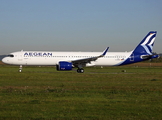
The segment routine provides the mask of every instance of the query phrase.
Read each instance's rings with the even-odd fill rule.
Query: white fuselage
[[[24,65],[34,65],[45,66],[43,65],[51,66],[55,66],[58,71],[72,70],[73,67],[79,68],[77,70],[78,73],[83,73],[84,71],[83,67],[90,66],[116,66],[130,64],[137,62],[154,58],[157,58],[158,56],[157,54],[153,54],[152,51],[157,31],[150,31],[146,36],[138,45],[133,51],[127,52],[107,52],[109,48],[108,46],[102,53],[100,52],[61,52],[41,51],[22,51],[10,53],[10,55],[9,56],[2,59],[2,62],[13,65],[20,65],[19,71],[21,72],[23,64]]]
[[[19,52],[15,52],[11,53],[12,57],[5,57],[3,60],[3,62],[8,64],[15,65],[38,65],[42,66],[47,65],[53,66],[57,65],[59,61],[66,61],[70,62],[74,60],[89,58],[98,56],[102,54],[102,52],[59,52],[41,51],[23,51]],[[96,61],[91,61],[91,62],[86,64],[86,66],[114,66],[119,65],[126,59],[130,56],[132,52],[107,52],[105,56],[97,59]]]

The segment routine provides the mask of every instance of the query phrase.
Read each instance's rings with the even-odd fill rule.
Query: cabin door
[[[130,57],[130,61],[134,61],[134,54],[132,53]]]
[[[18,55],[18,61],[22,61],[23,59],[23,57],[22,59],[23,55],[24,54],[20,53]]]

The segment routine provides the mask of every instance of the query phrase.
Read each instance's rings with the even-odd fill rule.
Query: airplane
[[[151,59],[156,58],[159,56],[157,54],[153,54],[152,51],[155,39],[157,32],[155,31],[150,31],[135,49],[129,52],[108,52],[109,47],[108,47],[102,52],[62,52],[42,51],[23,51],[23,50],[16,52],[11,53],[6,57],[2,59],[2,62],[6,64],[15,65],[20,65],[19,72],[22,72],[22,65],[29,66],[27,65],[32,66],[32,65],[37,66],[56,66],[57,71],[67,71],[71,70],[75,67],[78,68],[77,71],[79,73],[83,73],[84,71],[83,67],[94,66],[119,66],[139,62]]]

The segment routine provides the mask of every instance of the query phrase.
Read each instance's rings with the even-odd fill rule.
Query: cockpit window
[[[15,56],[11,54],[9,55],[7,56],[9,57],[13,57]]]

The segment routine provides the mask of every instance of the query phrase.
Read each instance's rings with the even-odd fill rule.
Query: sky
[[[157,31],[157,34],[154,46],[153,51],[158,53],[162,53],[162,10],[162,0],[0,0],[0,55],[8,54],[12,52],[23,50],[46,51],[95,51],[102,52],[108,46],[110,52],[119,52],[130,51],[134,49],[148,33],[150,31]]]

